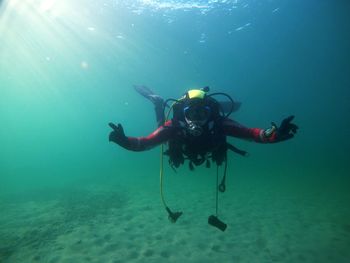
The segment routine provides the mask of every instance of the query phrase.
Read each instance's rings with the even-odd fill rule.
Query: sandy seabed
[[[173,209],[182,208],[184,213],[175,225],[170,223],[160,201],[157,187],[142,185],[132,189],[111,185],[90,186],[82,188],[58,189],[44,192],[40,191],[18,195],[0,196],[0,263],[44,262],[53,263],[104,262],[108,263],[129,262],[279,262],[349,262],[350,226],[348,201],[341,196],[330,201],[322,191],[309,192],[278,189],[273,186],[258,187],[242,182],[236,188],[221,196],[219,217],[228,224],[227,230],[223,232],[207,224],[208,215],[215,213],[213,197],[203,198],[206,189],[190,190],[190,186],[177,189],[177,194],[169,197]]]

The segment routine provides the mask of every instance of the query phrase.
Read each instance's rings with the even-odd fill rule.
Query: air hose
[[[167,211],[169,220],[173,223],[175,223],[177,220],[182,214],[182,212],[172,212],[168,206],[167,205],[165,201],[163,190],[164,174],[164,167],[163,163],[164,155],[164,144],[161,145],[160,164],[160,190],[161,200],[166,211]],[[171,106],[168,111],[166,115],[165,122],[168,120],[170,113],[173,108],[173,107],[177,101],[175,99],[175,101]]]

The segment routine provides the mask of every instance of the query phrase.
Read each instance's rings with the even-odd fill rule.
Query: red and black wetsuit
[[[149,135],[145,137],[127,137],[127,142],[121,146],[128,150],[135,151],[142,151],[150,149],[156,146],[171,140],[178,136],[184,136],[181,128],[177,125],[171,120],[169,120],[163,125],[162,125]],[[265,136],[264,129],[256,128],[248,128],[230,119],[226,118],[221,120],[220,124],[222,128],[221,131],[223,136],[227,136],[234,137],[242,139],[251,140],[260,143],[274,143],[276,138],[275,133],[268,137]]]

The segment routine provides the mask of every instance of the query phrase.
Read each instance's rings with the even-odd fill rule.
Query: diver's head
[[[203,132],[203,128],[208,122],[211,116],[211,109],[207,102],[206,97],[206,92],[202,90],[191,90],[187,92],[186,97],[187,101],[184,107],[184,114],[185,120],[187,124],[187,129],[190,134],[194,136],[200,136]]]

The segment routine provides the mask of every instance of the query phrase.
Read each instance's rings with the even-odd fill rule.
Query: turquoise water
[[[2,0],[0,7],[0,262],[297,262],[347,262],[350,256],[347,247],[350,242],[350,181],[349,177],[350,121],[350,34],[348,29],[350,5],[348,1],[225,0],[209,1],[110,1]],[[213,92],[226,92],[242,103],[242,108],[231,117],[249,127],[266,128],[293,113],[300,129],[295,139],[280,144],[264,145],[233,139],[231,143],[250,152],[248,159],[230,154],[227,193],[220,195],[220,216],[229,226],[224,234],[207,225],[207,217],[215,212],[215,169],[198,168],[191,173],[185,165],[175,174],[169,167],[165,166],[165,195],[171,207],[184,211],[183,217],[174,225],[169,223],[159,198],[159,147],[143,153],[129,152],[108,142],[109,122],[122,123],[128,136],[145,136],[157,128],[152,105],[133,90],[133,84],[145,84],[165,98],[178,98],[189,88],[209,86]]]

